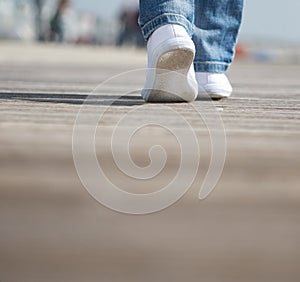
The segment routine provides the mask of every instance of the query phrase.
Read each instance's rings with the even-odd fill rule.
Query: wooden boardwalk
[[[0,43],[0,282],[83,282],[167,282],[220,282],[300,282],[300,189],[299,181],[300,159],[300,65],[245,62],[236,62],[230,70],[229,75],[235,90],[231,99],[214,102],[222,118],[227,138],[227,157],[222,176],[214,192],[205,201],[198,201],[197,195],[210,159],[209,135],[206,127],[197,117],[191,106],[186,104],[168,105],[184,115],[192,124],[201,142],[201,165],[193,185],[187,195],[168,209],[150,215],[136,216],[117,213],[100,205],[85,190],[77,174],[72,157],[72,134],[76,116],[82,104],[95,87],[106,79],[126,71],[145,67],[146,55],[144,51],[125,49],[17,45],[10,43]],[[104,159],[103,165],[108,177],[123,189],[130,191],[152,191],[155,185],[166,185],[177,167],[178,155],[171,137],[159,128],[153,128],[141,133],[133,143],[132,155],[137,164],[147,165],[149,146],[159,140],[170,154],[165,173],[155,182],[135,181],[120,174],[113,162],[105,140],[111,132],[120,116],[138,108],[143,111],[133,114],[132,121],[120,129],[125,131],[152,116],[159,122],[165,119],[163,111],[156,111],[156,105],[144,104],[137,91],[143,84],[144,76],[134,74],[114,80],[109,89],[102,89],[87,107],[91,112],[106,107],[119,95],[124,95],[111,105],[103,120],[97,148]],[[209,106],[209,101],[195,101],[203,107]]]

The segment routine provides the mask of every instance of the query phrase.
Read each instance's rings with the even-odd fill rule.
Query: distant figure
[[[64,42],[64,26],[62,17],[64,12],[69,6],[69,0],[59,0],[58,3],[56,11],[50,22],[50,41]]]
[[[36,0],[32,1],[34,2],[36,12],[35,17],[36,35],[36,40],[40,41],[44,41],[45,39],[45,37],[42,26],[42,10],[44,2],[44,0]]]
[[[140,28],[138,24],[139,10],[139,6],[138,1],[132,1],[131,3],[127,5],[123,8],[119,17],[119,20],[121,25],[121,29],[119,33],[119,35],[117,39],[117,46],[121,46],[126,44],[140,46],[140,47],[145,46],[145,42],[142,35]]]

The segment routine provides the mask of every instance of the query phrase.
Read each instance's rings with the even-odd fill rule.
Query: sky
[[[299,15],[300,7],[300,0],[249,0],[245,2],[244,19],[241,32],[243,36],[254,37],[263,39],[280,40],[300,43],[300,19]]]
[[[295,43],[300,43],[300,19],[299,15],[300,7],[300,0],[287,0],[283,1],[277,0],[246,0],[245,2],[244,19],[241,31],[241,37],[246,39],[271,40]],[[100,15],[102,18],[107,20],[112,19],[116,16],[120,7],[132,0],[72,0],[74,7],[81,11],[89,11]]]

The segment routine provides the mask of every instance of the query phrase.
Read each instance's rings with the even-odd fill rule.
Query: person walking
[[[35,14],[35,24],[36,40],[39,41],[44,41],[45,39],[45,34],[43,28],[42,9],[43,11],[44,0],[34,0]]]
[[[144,37],[147,42],[148,66],[145,85],[142,91],[142,96],[146,102],[177,102],[182,101],[191,102],[205,93],[211,97],[217,99],[229,97],[233,91],[231,85],[225,74],[233,59],[239,30],[241,24],[244,1],[240,0],[140,0],[140,8],[139,23]]]
[[[50,24],[50,41],[63,42],[65,38],[64,27],[63,19],[63,15],[65,11],[69,6],[70,5],[70,1],[68,0],[58,0],[56,11],[54,15],[51,19]]]

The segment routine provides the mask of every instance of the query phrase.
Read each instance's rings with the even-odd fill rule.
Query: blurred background
[[[113,45],[126,45],[145,46],[137,24],[138,10],[138,0],[116,0],[112,1],[80,0],[57,1],[49,0],[0,0],[0,39],[11,40],[49,42],[62,42],[74,44]],[[278,1],[263,0],[259,1],[246,1],[246,5],[238,52],[250,47],[272,47],[291,48],[300,44],[300,20],[298,13],[300,6],[300,2],[296,0]],[[253,54],[259,59],[271,59],[272,54],[264,53],[262,54]]]
[[[199,171],[189,192],[177,203],[162,212],[144,216],[135,216],[120,214],[106,208],[94,200],[83,187],[75,168],[72,152],[72,134],[77,115],[89,95],[93,93],[95,98],[86,105],[92,114],[111,105],[98,128],[96,138],[97,155],[109,179],[117,186],[129,192],[136,188],[141,192],[160,188],[173,178],[180,166],[180,151],[174,136],[168,131],[155,126],[148,127],[134,138],[129,151],[137,165],[149,164],[148,152],[151,145],[163,145],[168,155],[166,168],[158,177],[142,182],[122,174],[114,162],[110,140],[116,126],[127,113],[132,113],[132,123],[120,128],[125,132],[135,127],[135,121],[145,122],[149,116],[162,120],[168,118],[156,110],[157,105],[145,104],[139,93],[146,75],[127,71],[145,68],[147,61],[146,47],[137,24],[138,1],[128,0],[0,0],[0,282],[200,282],[300,282],[300,204],[299,181],[300,159],[300,31],[300,0],[247,0],[236,59],[228,74],[234,89],[232,97],[215,103],[224,123],[227,142],[227,158],[222,176],[214,192],[204,201],[199,201],[197,196],[212,157],[210,136],[206,125],[187,103],[172,105],[193,127],[200,143],[201,161]],[[95,92],[97,85],[125,71],[129,77],[119,77],[105,88]],[[209,101],[201,100],[194,103],[204,109],[211,107]]]

